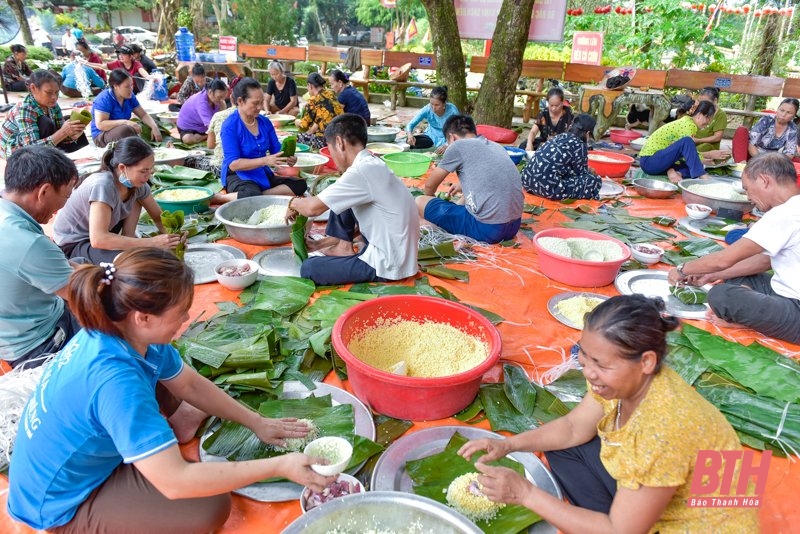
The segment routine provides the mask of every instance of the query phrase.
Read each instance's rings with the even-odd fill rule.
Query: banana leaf
[[[305,261],[308,257],[308,252],[305,240],[306,232],[305,228],[308,218],[303,215],[297,214],[292,225],[291,234],[291,240],[294,253],[301,262]]]
[[[446,505],[446,491],[450,483],[459,476],[477,471],[474,464],[482,453],[476,453],[471,460],[466,460],[456,453],[468,440],[459,433],[455,433],[442,452],[406,463],[406,471],[414,485],[414,493],[431,498]],[[494,519],[489,522],[485,521],[476,522],[477,526],[487,533],[514,533],[523,531],[531,525],[541,521],[541,517],[525,507],[514,505],[507,505],[498,512]],[[524,476],[524,467],[508,457],[489,464],[509,468]]]
[[[435,276],[439,278],[469,282],[469,272],[461,270],[449,268],[439,265],[423,267],[420,269],[426,273]]]
[[[458,255],[458,252],[455,250],[454,241],[449,241],[437,244],[427,247],[418,248],[418,259],[420,260],[441,258],[446,259]]]
[[[709,369],[709,364],[698,354],[690,347],[678,344],[683,336],[674,336],[670,341],[668,355],[665,363],[674,370],[689,384],[694,384],[699,377]]]
[[[503,390],[506,396],[517,411],[524,415],[533,417],[536,401],[536,391],[527,376],[524,370],[519,366],[507,364],[503,366],[504,376]]]
[[[216,180],[212,172],[183,166],[157,165],[153,177],[158,177],[160,180],[168,182],[176,182],[184,180],[199,181],[203,181],[208,182]]]
[[[697,388],[698,392],[718,408],[724,414],[738,432],[755,438],[784,455],[788,452],[795,455],[800,451],[800,403],[785,403],[753,394],[734,387],[717,386],[713,387],[701,387]]]
[[[673,243],[680,251],[684,255],[699,257],[715,252],[723,250],[723,248],[717,241],[707,238],[700,238],[694,237],[686,240],[677,241],[673,241]]]
[[[545,389],[557,397],[568,406],[568,403],[577,403],[583,398],[587,390],[586,383],[586,379],[581,371],[576,369],[570,369],[557,379],[544,386]]]
[[[303,311],[302,315],[307,318],[314,321],[318,321],[325,326],[332,326],[338,318],[341,315],[349,308],[361,302],[377,297],[377,295],[371,294],[358,293],[335,290],[318,298],[309,306]]]
[[[283,316],[288,316],[302,309],[308,302],[315,290],[315,286],[313,282],[307,279],[296,277],[274,276],[265,276],[256,284],[249,287],[254,289],[245,295],[242,301],[250,304],[253,308],[274,311]]]
[[[739,383],[760,395],[784,402],[800,403],[800,364],[768,348],[756,343],[746,346],[725,339],[685,323],[682,330],[683,337],[689,342],[696,352],[715,368],[723,369]]]
[[[497,432],[502,430],[518,434],[539,426],[538,421],[531,415],[527,415],[523,414],[517,410],[507,396],[504,390],[503,384],[484,384],[479,391],[479,396],[492,430]]]
[[[483,411],[483,405],[478,395],[471,404],[453,416],[457,420],[471,424],[475,424],[486,419],[485,415],[481,416],[480,415]]]

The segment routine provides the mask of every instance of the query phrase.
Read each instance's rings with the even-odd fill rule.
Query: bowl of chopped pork
[[[290,243],[292,227],[285,221],[285,217],[290,196],[264,195],[240,199],[222,205],[215,213],[215,217],[223,223],[231,237],[242,243],[258,245],[271,245]]]
[[[372,299],[350,308],[333,324],[332,343],[336,352],[345,362],[350,383],[356,396],[377,412],[397,418],[415,420],[434,420],[451,416],[469,405],[476,396],[483,376],[499,359],[501,348],[500,335],[489,320],[473,309],[444,299],[424,296],[398,295]]]
[[[538,253],[538,261],[541,272],[553,280],[577,287],[599,287],[611,284],[615,279],[620,266],[630,258],[631,252],[628,246],[616,239],[600,233],[585,230],[565,228],[553,228],[538,232],[534,237],[534,245]]]
[[[702,204],[711,208],[714,214],[721,209],[724,211],[746,213],[751,212],[754,206],[745,194],[738,191],[736,185],[736,181],[717,178],[709,179],[687,179],[679,181],[678,186],[681,191],[683,201],[687,204]]]

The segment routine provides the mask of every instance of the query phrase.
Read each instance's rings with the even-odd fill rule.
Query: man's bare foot
[[[201,424],[208,418],[208,414],[186,402],[182,402],[173,415],[169,417],[168,421],[174,432],[179,443],[182,444],[192,440]]]
[[[341,240],[337,238],[329,236],[323,237],[319,239],[313,239],[307,236],[306,241],[307,250],[310,252],[321,250],[331,247],[337,244]]]
[[[740,328],[747,328],[740,324],[736,323],[732,323],[724,320],[720,318],[710,309],[706,311],[705,318],[708,321],[716,325],[721,327]]]
[[[353,247],[353,243],[341,240],[340,239],[338,243],[325,249],[322,249],[321,252],[326,256],[350,256],[355,255],[355,251]]]
[[[677,171],[673,169],[668,169],[667,172],[668,179],[673,183],[677,183],[683,179],[683,176]]]

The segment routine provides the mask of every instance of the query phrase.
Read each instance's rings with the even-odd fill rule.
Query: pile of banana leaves
[[[675,233],[653,226],[654,223],[662,222],[660,218],[630,216],[624,208],[615,208],[604,204],[593,213],[591,208],[584,206],[579,206],[575,208],[559,210],[566,216],[572,220],[562,224],[563,227],[594,231],[616,238],[627,243],[634,243],[655,242],[675,238]]]
[[[190,214],[185,217],[185,221],[183,225],[183,231],[188,233],[188,244],[210,243],[230,237],[224,225],[215,218],[212,212],[198,214]],[[137,226],[137,230],[140,235],[144,237],[151,237],[159,234],[159,231],[148,214],[144,211]]]
[[[154,174],[151,179],[154,189],[177,186],[199,186],[208,188],[215,192],[219,192],[222,188],[221,182],[215,176],[212,171],[205,171],[182,166],[156,165]]]

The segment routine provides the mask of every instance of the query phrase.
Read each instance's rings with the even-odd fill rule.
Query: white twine
[[[82,61],[77,58],[73,59],[76,87],[84,99],[88,99],[93,96],[90,83],[86,72],[86,68]]]
[[[776,442],[787,457],[792,463],[796,462],[794,456],[800,456],[791,444],[783,440],[779,439],[779,437],[782,432],[791,402],[787,402],[784,408],[780,422],[774,436],[767,437],[775,442]],[[792,455],[787,452],[787,447],[791,451]]]
[[[0,376],[0,469],[4,469],[10,464],[13,447],[15,441],[20,420],[28,400],[35,389],[46,366],[42,365],[33,369],[17,368],[4,375]]]

